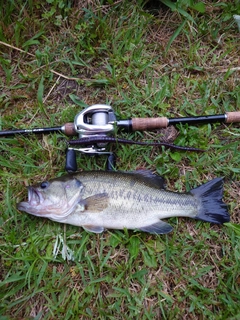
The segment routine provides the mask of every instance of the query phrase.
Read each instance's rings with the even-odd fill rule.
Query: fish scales
[[[176,209],[179,216],[188,214],[189,216],[191,211],[195,212],[196,202],[190,194],[185,196],[192,199],[191,208],[186,208],[185,203],[189,204],[189,198],[187,202],[177,194],[176,194],[171,198],[172,193],[147,186],[147,184],[143,181],[138,181],[135,176],[130,179],[126,179],[124,175],[122,176],[113,174],[106,179],[94,179],[94,183],[90,180],[85,180],[83,176],[79,177],[84,187],[83,190],[83,198],[88,197],[96,193],[96,189],[100,193],[109,192],[109,207],[96,215],[89,212],[87,214],[91,224],[99,224],[103,225],[107,228],[111,228],[111,222],[106,222],[114,220],[114,225],[118,228],[122,228],[126,227],[131,228],[137,228],[144,224],[158,222],[160,218],[163,214],[169,217],[176,214]],[[151,202],[146,202],[144,198],[151,195]],[[155,214],[146,215],[149,211]],[[112,189],[116,189],[112,193]],[[127,211],[131,214],[126,214]]]
[[[193,218],[210,222],[221,223],[229,221],[229,216],[226,205],[222,201],[222,192],[223,182],[222,178],[217,178],[199,187],[192,190],[188,193],[182,193],[172,192],[164,189],[164,184],[162,178],[148,171],[132,172],[116,172],[95,171],[91,172],[82,172],[51,180],[29,188],[28,202],[21,202],[18,206],[19,210],[25,211],[33,215],[45,217],[58,222],[81,226],[87,230],[97,233],[102,232],[105,228],[110,229],[138,229],[146,232],[155,233],[167,233],[171,231],[172,227],[161,219],[178,216]]]
[[[198,204],[196,200],[193,196],[189,194],[185,194],[185,195],[171,192],[164,190],[154,189],[148,186],[143,182],[132,179],[127,180],[121,177],[117,179],[114,175],[111,175],[112,180],[110,179],[106,180],[101,178],[96,181],[92,182],[90,178],[86,178],[80,174],[79,180],[80,179],[84,186],[83,193],[82,192],[83,197],[91,196],[96,193],[97,189],[99,193],[108,192],[110,199],[115,200],[132,200],[146,203],[148,206],[150,202],[153,205],[157,205],[159,210],[159,203],[166,207],[166,209],[170,208],[170,210],[179,209],[179,206],[185,209],[188,207],[192,209],[197,209]],[[121,186],[124,185],[124,188]]]

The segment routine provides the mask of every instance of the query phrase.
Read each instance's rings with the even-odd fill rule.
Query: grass
[[[0,237],[0,319],[231,319],[239,319],[240,278],[239,224],[240,220],[239,147],[239,123],[230,125],[216,124],[201,126],[178,126],[177,144],[202,148],[208,150],[203,153],[182,152],[141,146],[119,146],[115,151],[117,155],[117,168],[121,170],[150,169],[165,177],[168,189],[184,192],[216,176],[225,176],[224,200],[229,206],[231,223],[221,226],[175,218],[169,219],[175,230],[169,235],[156,236],[138,232],[109,230],[100,235],[91,234],[76,227],[63,225],[18,212],[15,204],[27,196],[25,186],[64,174],[65,144],[62,134],[1,138]],[[98,103],[111,104],[119,118],[166,116],[171,117],[223,113],[240,109],[239,80],[239,32],[232,16],[240,13],[239,1],[204,2],[196,6],[190,1],[178,1],[177,5],[170,1],[154,4],[137,1],[51,1],[8,1],[1,4],[0,35],[0,129],[44,127],[61,125],[73,121],[75,115],[86,106]],[[105,164],[105,157],[78,156],[78,165],[81,170],[103,169]],[[147,140],[160,138],[165,132],[124,134],[127,138]]]

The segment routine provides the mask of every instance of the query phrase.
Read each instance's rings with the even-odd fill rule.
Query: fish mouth
[[[43,199],[42,195],[33,187],[29,186],[28,189],[28,201],[22,202],[19,203],[17,207],[18,207],[19,210],[23,210],[23,211],[27,210],[27,212],[28,212],[30,208],[35,207],[41,204],[41,202]]]
[[[41,198],[42,200],[41,194],[34,188],[30,186],[28,188],[28,203],[33,206],[35,205],[39,205],[41,202]]]

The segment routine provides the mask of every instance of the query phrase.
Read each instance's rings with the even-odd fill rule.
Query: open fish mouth
[[[28,200],[29,204],[34,206],[35,205],[39,205],[41,201],[41,197],[42,198],[40,193],[34,188],[30,186],[28,188]]]
[[[18,209],[21,210],[25,210],[29,211],[29,208],[35,207],[41,204],[41,201],[43,201],[43,198],[41,194],[33,187],[29,186],[28,189],[28,200],[23,202],[20,202],[18,205]]]

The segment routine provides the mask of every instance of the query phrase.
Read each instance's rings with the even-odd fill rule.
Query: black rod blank
[[[169,125],[174,125],[182,123],[183,124],[200,124],[217,123],[221,123],[226,121],[226,115],[224,114],[221,114],[217,115],[201,116],[191,117],[173,118],[169,118],[168,121]]]
[[[12,136],[20,134],[24,135],[29,134],[36,134],[49,133],[58,132],[62,132],[62,127],[58,126],[60,127],[51,127],[43,128],[25,129],[20,129],[6,130],[0,131],[0,137],[2,136],[6,137],[7,136]]]

